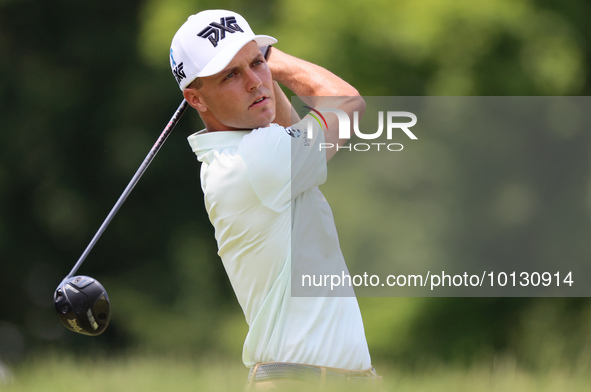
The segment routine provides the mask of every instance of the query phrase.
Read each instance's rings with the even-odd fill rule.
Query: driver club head
[[[107,292],[104,288],[96,279],[83,275],[66,278],[62,281],[55,291],[54,296],[55,308],[63,324],[69,329],[78,333],[93,336],[100,335],[108,326],[110,319],[110,303]]]

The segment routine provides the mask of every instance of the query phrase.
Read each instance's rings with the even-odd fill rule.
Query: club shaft
[[[154,158],[160,149],[188,106],[187,100],[183,100],[165,128],[155,143],[121,195],[84,251],[66,278],[70,278],[74,275],[86,258],[108,226],[135,186]]]

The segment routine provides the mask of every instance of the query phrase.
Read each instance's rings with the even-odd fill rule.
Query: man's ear
[[[208,109],[205,103],[201,94],[197,89],[188,87],[183,90],[183,95],[185,99],[189,104],[191,106],[200,112],[204,112]]]

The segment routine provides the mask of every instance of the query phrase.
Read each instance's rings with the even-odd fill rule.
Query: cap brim
[[[248,43],[254,40],[260,48],[261,47],[271,45],[277,43],[277,40],[273,37],[266,35],[256,35],[253,37],[247,37],[243,39],[237,40],[229,45],[219,53],[204,67],[202,71],[197,74],[196,77],[205,77],[214,75],[222,71],[232,60],[241,49]]]

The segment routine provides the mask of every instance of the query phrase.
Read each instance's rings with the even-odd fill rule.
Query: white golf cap
[[[170,63],[173,74],[182,92],[196,77],[211,76],[221,71],[231,62],[234,57],[248,42],[255,41],[261,47],[273,44],[277,42],[275,38],[265,35],[255,35],[246,20],[240,15],[234,12],[226,10],[207,10],[191,16],[178,30],[172,40],[170,52]]]

